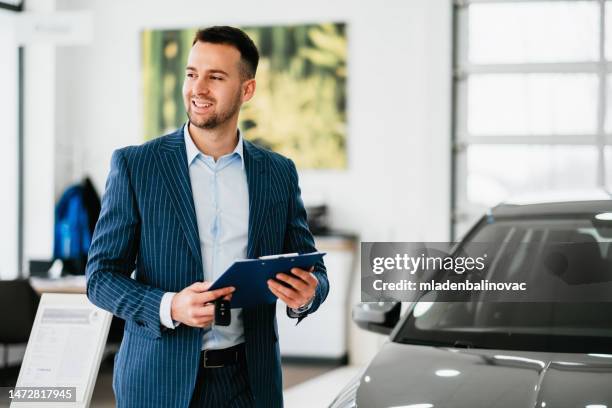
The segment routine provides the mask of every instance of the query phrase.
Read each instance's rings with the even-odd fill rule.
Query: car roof
[[[510,218],[516,218],[528,216],[559,216],[582,215],[592,215],[603,212],[612,212],[612,199],[606,200],[571,201],[561,202],[536,203],[532,204],[517,204],[507,203],[501,204],[493,208],[490,213],[493,217]]]

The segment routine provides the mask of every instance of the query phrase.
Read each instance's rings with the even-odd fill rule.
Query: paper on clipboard
[[[267,279],[273,279],[277,273],[288,272],[293,268],[308,269],[322,259],[325,253],[321,252],[315,252],[304,254],[286,254],[264,257],[257,259],[235,261],[219,278],[215,280],[208,290],[212,290],[225,287],[233,286],[236,290],[232,293],[231,308],[239,308],[250,307],[262,304],[274,303],[277,298],[269,289],[267,283]]]
[[[43,294],[41,298],[17,382],[16,387],[39,387],[43,389],[53,387],[76,387],[76,402],[13,402],[10,407],[88,407],[90,402],[110,326],[112,315],[90,303],[86,296],[81,294]]]

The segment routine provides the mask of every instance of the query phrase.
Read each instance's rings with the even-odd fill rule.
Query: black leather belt
[[[243,343],[224,349],[217,350],[211,349],[202,351],[201,354],[200,361],[203,367],[208,368],[219,368],[226,365],[235,364],[241,361],[246,361],[246,357],[244,343]]]

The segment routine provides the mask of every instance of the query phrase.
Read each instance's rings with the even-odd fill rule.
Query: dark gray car
[[[332,404],[333,408],[363,407],[408,408],[496,408],[549,407],[612,408],[612,302],[541,303],[483,302],[476,300],[444,303],[428,301],[426,294],[420,301],[412,304],[400,320],[400,304],[360,304],[354,311],[354,319],[361,328],[390,334],[389,339],[362,374],[349,383]],[[519,246],[513,246],[511,267],[536,278],[562,279],[567,285],[580,285],[612,294],[612,200],[599,201],[498,206],[479,221],[462,242],[503,242],[509,245],[500,246],[502,252],[516,243],[559,244],[555,259],[549,254],[522,254]],[[573,254],[563,254],[565,243],[581,243]],[[509,256],[498,252],[497,257]]]

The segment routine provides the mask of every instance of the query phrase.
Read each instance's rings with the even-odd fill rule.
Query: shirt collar
[[[204,153],[199,150],[193,141],[189,132],[188,126],[189,122],[184,125],[184,137],[186,148],[188,167],[196,159],[199,154],[206,156]],[[238,142],[235,148],[231,154],[236,154],[240,157],[242,169],[244,169],[243,142],[243,138],[240,129],[238,129]]]

